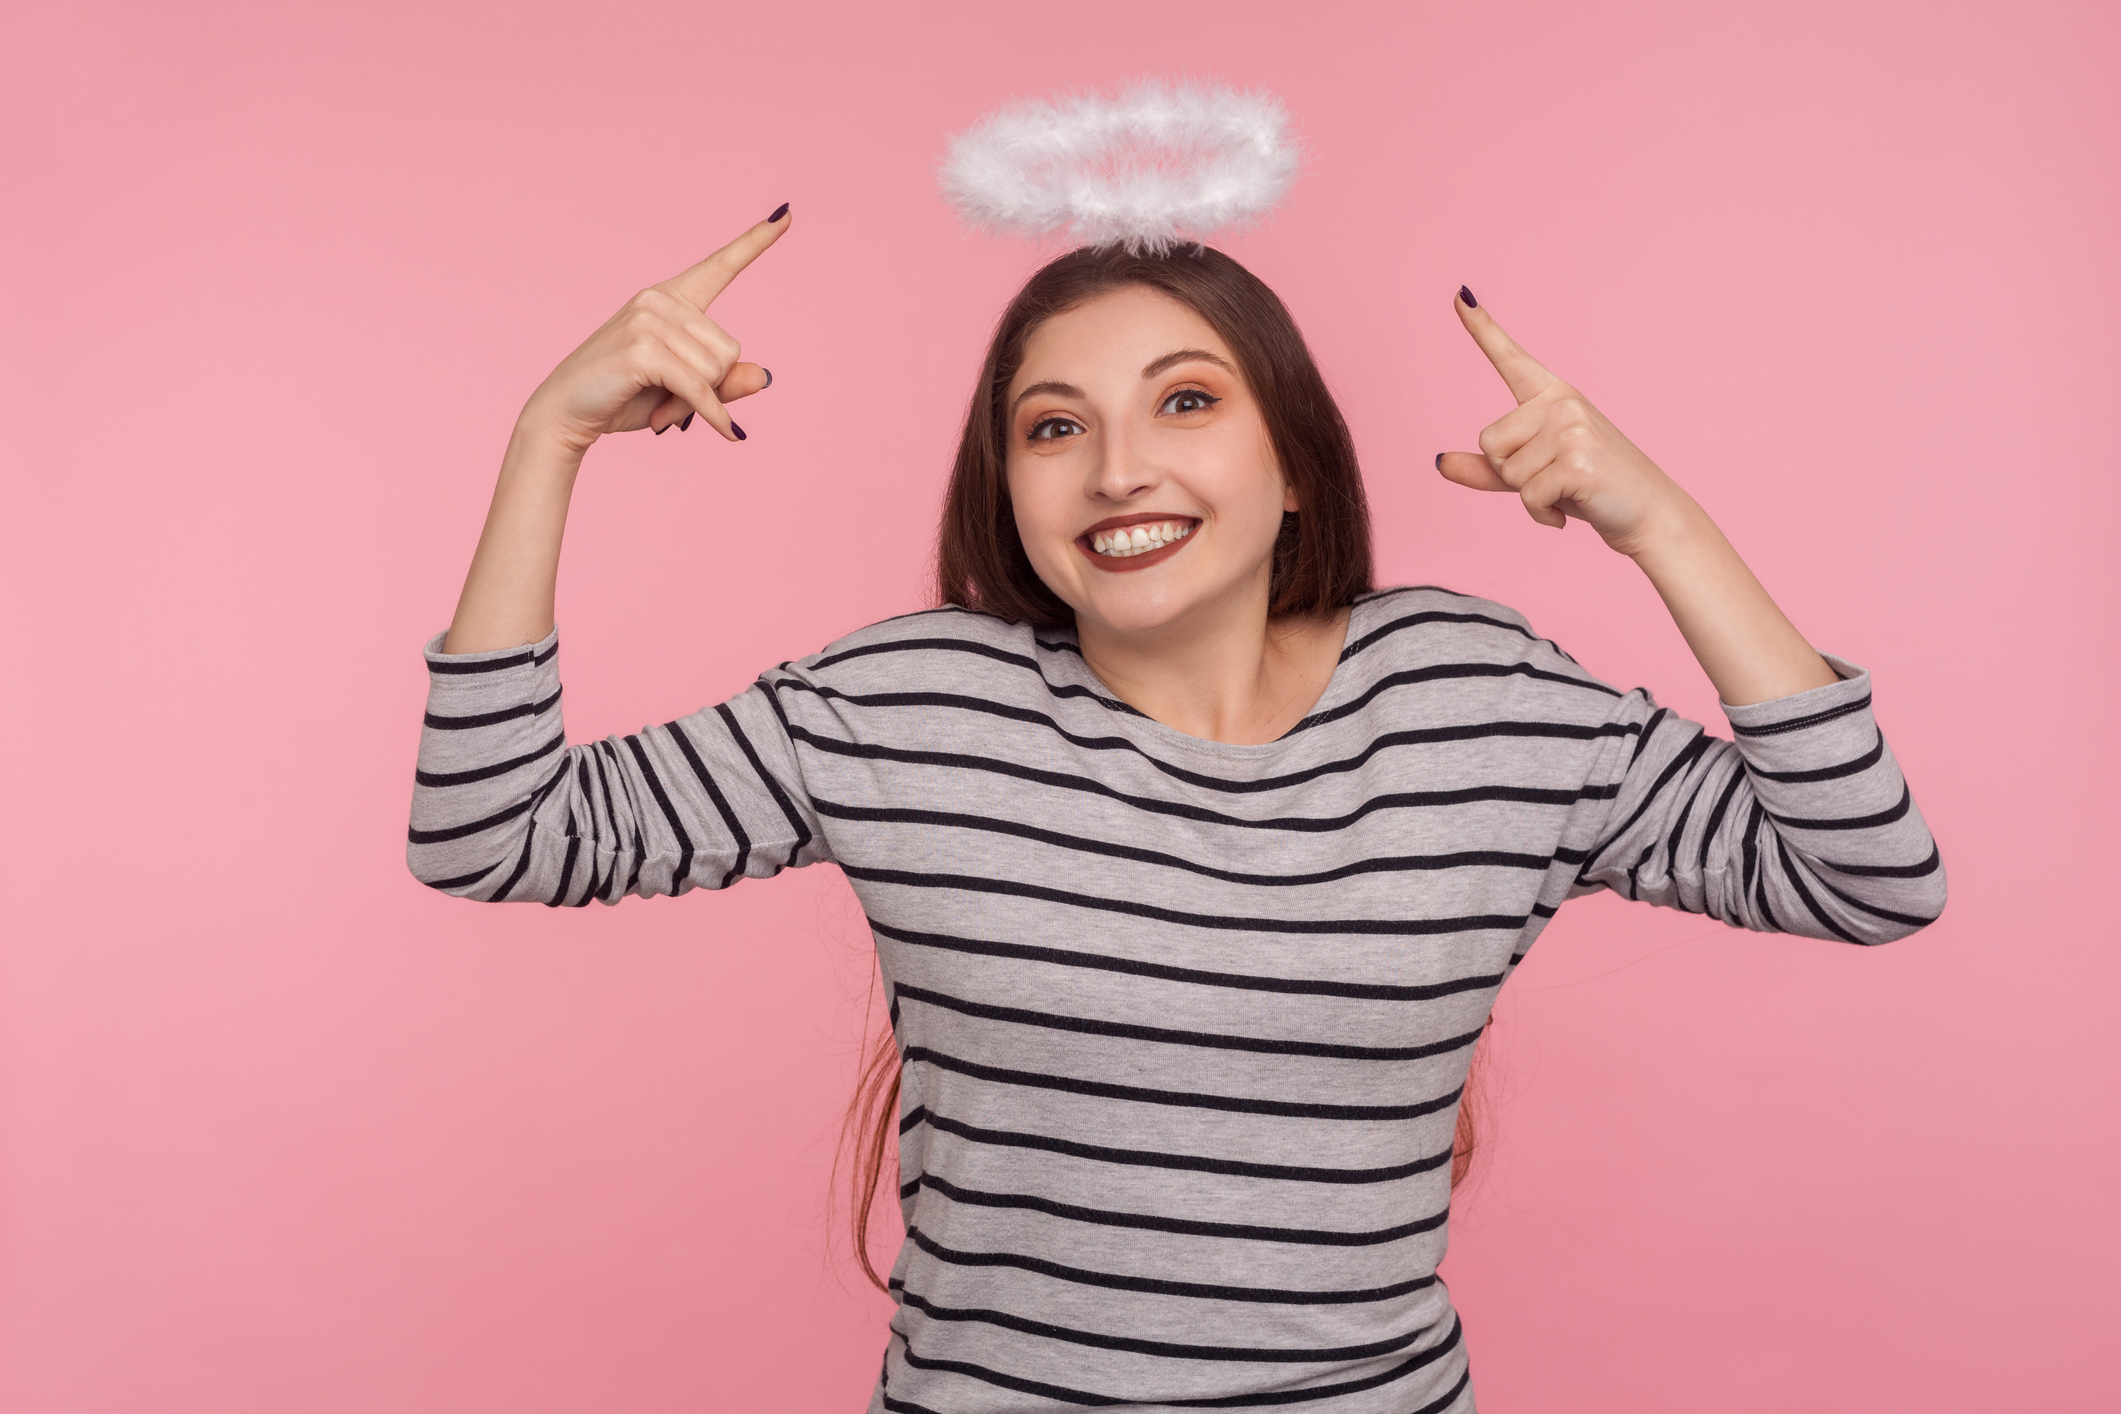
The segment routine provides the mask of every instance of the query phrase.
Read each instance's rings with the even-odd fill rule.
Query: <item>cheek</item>
[[[1036,566],[1050,555],[1050,544],[1066,535],[1069,504],[1056,490],[1052,480],[1023,472],[1014,463],[1007,469],[1006,482],[1010,497],[1012,513],[1019,535]]]

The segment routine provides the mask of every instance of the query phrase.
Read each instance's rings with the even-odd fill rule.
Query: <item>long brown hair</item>
[[[1280,469],[1295,492],[1299,511],[1286,514],[1273,549],[1269,586],[1269,617],[1324,615],[1340,611],[1373,587],[1369,516],[1352,437],[1294,320],[1272,290],[1235,260],[1215,249],[1195,245],[1162,256],[1085,248],[1071,251],[1035,271],[998,320],[969,406],[944,504],[937,549],[936,601],[1043,628],[1072,627],[1073,613],[1035,573],[1017,530],[1007,484],[1008,388],[1021,367],[1028,338],[1047,320],[1111,291],[1136,285],[1160,292],[1196,312],[1228,345],[1262,415]],[[860,1267],[880,1289],[885,1287],[868,1250],[869,1223],[895,1134],[900,1087],[900,1059],[892,1029],[880,1030],[862,1063],[834,1171],[848,1174],[848,1232]],[[1455,1189],[1469,1168],[1475,1140],[1470,1081],[1454,1138],[1451,1178]]]

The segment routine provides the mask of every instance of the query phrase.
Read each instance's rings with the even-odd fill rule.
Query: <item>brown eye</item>
[[[1028,441],[1055,440],[1080,434],[1083,430],[1079,424],[1070,419],[1059,417],[1050,417],[1041,420],[1032,426],[1027,435]]]
[[[1207,410],[1221,400],[1198,389],[1182,389],[1167,398],[1161,410],[1164,415],[1179,415]]]

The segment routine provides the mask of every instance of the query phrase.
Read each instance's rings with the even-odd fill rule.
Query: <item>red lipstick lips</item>
[[[1184,548],[1198,531],[1201,521],[1196,517],[1165,513],[1146,512],[1108,518],[1095,523],[1075,539],[1075,544],[1099,569],[1109,573],[1124,573],[1147,569],[1164,562]],[[1176,523],[1189,528],[1183,537],[1156,548],[1132,555],[1117,557],[1099,553],[1093,543],[1098,534],[1154,523]]]

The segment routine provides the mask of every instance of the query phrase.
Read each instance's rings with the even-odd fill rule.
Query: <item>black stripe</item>
[[[751,846],[749,837],[738,816],[711,775],[683,727],[681,719],[667,723],[666,727],[684,758],[717,810],[735,846],[734,863],[724,875],[719,887],[726,887],[744,872]]]
[[[566,735],[562,732],[541,746],[526,754],[496,764],[460,772],[444,773],[416,770],[416,784],[428,787],[450,787],[490,779],[539,760],[562,746]]]
[[[1331,1384],[1209,1398],[1157,1400],[1157,1405],[1169,1407],[1210,1408],[1258,1407],[1304,1403],[1366,1391],[1406,1377],[1444,1357],[1459,1346],[1462,1328],[1454,1317],[1451,1333],[1440,1343],[1379,1374]],[[902,1335],[902,1357],[911,1368],[960,1374],[995,1386],[1075,1404],[1101,1406],[1139,1403],[1137,1396],[1103,1396],[1013,1376],[968,1362],[930,1359],[918,1355]],[[1457,1401],[1469,1382],[1470,1370],[1463,1373],[1447,1394],[1406,1414],[1440,1414]]]
[[[431,673],[441,675],[476,675],[532,666],[534,659],[528,648],[507,657],[473,662],[450,659],[438,660],[430,658],[427,665]]]
[[[1477,613],[1428,610],[1408,615],[1389,621],[1344,646],[1338,660],[1345,663],[1382,639],[1405,629],[1431,623],[1479,624],[1507,631],[1533,642],[1545,642],[1523,626]]]
[[[1360,1060],[1400,1061],[1421,1059],[1457,1050],[1479,1039],[1480,1028],[1446,1040],[1418,1046],[1379,1047],[1195,1032],[1055,1014],[974,1002],[900,982],[894,995],[970,1016],[1074,1033],[1196,1047],[1281,1055]]]
[[[1938,915],[1927,916],[1907,915],[1881,908],[1857,898],[1837,888],[1830,881],[1815,877],[1815,881],[1828,892],[1848,905],[1877,918],[1919,929],[1935,922]]]
[[[574,828],[574,814],[570,809],[567,848],[564,857],[562,874],[552,897],[548,902],[548,906],[557,907],[564,904],[571,885],[574,867],[581,841]]]
[[[1761,826],[1766,817],[1764,806],[1756,800],[1752,804],[1741,840],[1742,850],[1741,897],[1753,894],[1758,864],[1758,835]]]
[[[1884,755],[1884,742],[1880,732],[1873,748],[1857,758],[1834,765],[1813,770],[1777,772],[1749,766],[1751,773],[1759,778],[1787,783],[1812,783],[1860,774],[1879,763]]]
[[[1695,734],[1686,745],[1668,761],[1640,803],[1623,824],[1592,850],[1580,872],[1580,877],[1587,877],[1605,851],[1620,841],[1658,800],[1665,788],[1694,764],[1706,750],[1711,740],[1696,727]],[[1643,741],[1649,738],[1646,732]]]
[[[1305,718],[1292,732],[1326,724],[1360,711],[1382,693],[1396,687],[1439,681],[1478,678],[1524,677],[1592,691],[1616,698],[1623,696],[1618,690],[1588,677],[1552,672],[1521,663],[1509,664],[1447,664],[1404,670],[1383,676],[1356,698],[1333,708]]]
[[[1298,934],[1340,934],[1398,936],[1421,936],[1474,931],[1515,931],[1524,925],[1527,915],[1475,915],[1458,918],[1426,919],[1273,919],[1186,913],[1123,899],[1107,899],[1010,880],[862,867],[842,862],[842,871],[848,878],[920,888],[946,889],[1031,899],[1209,929]]]
[[[1630,769],[1639,758],[1659,724],[1667,717],[1671,715],[1670,709],[1660,707],[1649,718],[1638,736],[1630,757]]]
[[[924,1123],[935,1130],[981,1145],[1035,1150],[1119,1165],[1279,1181],[1358,1185],[1397,1181],[1440,1168],[1452,1158],[1450,1149],[1400,1164],[1362,1169],[1317,1168],[1095,1146],[1044,1136],[981,1128],[935,1113],[924,1105],[909,1113],[901,1123],[901,1135]]]
[[[790,738],[831,754],[858,759],[975,770],[1109,799],[1152,813],[1235,827],[1325,833],[1340,830],[1376,811],[1394,808],[1425,808],[1496,801],[1569,807],[1585,799],[1611,798],[1616,786],[1587,784],[1571,791],[1504,786],[1482,786],[1443,791],[1394,793],[1371,798],[1343,816],[1322,818],[1286,817],[1252,820],[1172,801],[1163,801],[1122,791],[1091,778],[1041,770],[1006,761],[949,752],[907,750],[822,736],[799,725],[790,725]]]
[[[423,720],[427,727],[440,730],[469,730],[540,714],[558,702],[562,692],[556,689],[551,696],[541,701],[520,705],[494,712],[455,717],[443,717],[431,712],[425,714]]]
[[[1286,1101],[1139,1087],[992,1066],[942,1053],[923,1046],[909,1046],[903,1055],[906,1064],[927,1063],[951,1072],[994,1083],[1145,1104],[1223,1112],[1330,1121],[1379,1122],[1420,1118],[1452,1108],[1462,1092],[1458,1088],[1440,1097],[1405,1105],[1348,1105],[1303,1101]]]
[[[974,640],[951,638],[923,637],[856,646],[818,659],[809,665],[809,671],[816,672],[845,661],[878,654],[915,651],[943,651],[968,653],[1039,672],[1039,666],[1034,659]]]
[[[1867,865],[1845,864],[1824,860],[1816,860],[1820,867],[1845,875],[1860,877],[1917,878],[1936,872],[1941,865],[1941,854],[1935,844],[1926,860],[1914,865]]]
[[[669,823],[679,847],[679,856],[672,878],[671,892],[675,894],[681,881],[689,875],[693,851],[692,843],[680,817],[663,787],[637,734],[623,739],[635,759],[645,782]],[[645,838],[642,853],[646,855]]]
[[[1824,831],[1841,831],[1871,829],[1896,822],[1907,814],[1911,806],[1911,794],[1904,782],[1898,803],[1888,809],[1869,816],[1835,819],[1811,819],[1777,816],[1772,817],[1778,825],[1786,829],[1800,829]]]
[[[1712,810],[1703,830],[1697,862],[1697,870],[1705,871],[1711,845],[1734,797],[1749,778],[1741,760],[1731,762],[1731,777]]]
[[[901,928],[870,917],[872,931],[904,943],[979,956],[1020,959],[1199,985],[1284,994],[1346,997],[1366,1000],[1417,1001],[1500,986],[1502,974],[1471,976],[1434,984],[1400,985],[1228,974],[1141,961],[1135,959],[952,936]]]
[[[786,792],[765,766],[735,717],[725,703],[715,709],[723,720],[733,739],[740,748],[758,778],[780,809],[793,831],[793,842],[784,863],[791,863],[811,839],[811,834]]]
[[[1068,1344],[1162,1358],[1204,1361],[1229,1361],[1271,1364],[1305,1363],[1318,1364],[1371,1359],[1398,1353],[1419,1340],[1430,1329],[1426,1326],[1384,1341],[1355,1346],[1313,1348],[1240,1347],[1173,1343],[1075,1329],[988,1308],[957,1308],[940,1305],[901,1285],[897,1296],[902,1305],[920,1311],[931,1320],[946,1322],[973,1322]]]
[[[1783,722],[1751,727],[1733,725],[1734,734],[1747,737],[1760,737],[1776,735],[1804,729],[1831,721],[1847,715],[1868,710],[1872,704],[1872,697],[1867,692],[1860,700]]]
[[[952,1201],[966,1206],[1031,1211],[1092,1225],[1197,1236],[1330,1247],[1354,1247],[1384,1245],[1434,1230],[1446,1223],[1448,1210],[1388,1228],[1365,1231],[1314,1230],[1202,1221],[1099,1209],[1060,1203],[1033,1195],[989,1193],[961,1188],[938,1175],[924,1174],[914,1181],[917,1188],[936,1191]]]
[[[408,829],[408,839],[411,844],[433,844],[464,838],[506,822],[530,808],[531,800],[527,795],[493,815],[461,825],[437,830]]]
[[[872,708],[913,707],[963,710],[1044,728],[1076,748],[1131,753],[1171,778],[1208,789],[1234,793],[1262,793],[1301,785],[1323,777],[1359,770],[1382,750],[1401,746],[1452,743],[1495,738],[1586,740],[1641,732],[1640,724],[1601,723],[1596,725],[1505,720],[1390,732],[1374,737],[1359,753],[1284,775],[1254,780],[1236,780],[1195,772],[1160,759],[1125,737],[1089,736],[1070,731],[1046,713],[959,694],[927,691],[853,694],[790,677],[771,682],[768,686],[808,692],[821,698]]]
[[[1174,1281],[1081,1269],[1011,1253],[959,1251],[942,1245],[915,1226],[908,1229],[907,1239],[937,1260],[953,1266],[1013,1268],[1077,1284],[1166,1296],[1271,1304],[1310,1305],[1364,1304],[1398,1298],[1433,1285],[1438,1279],[1432,1274],[1376,1288],[1341,1290],[1303,1290],[1249,1287]]]
[[[472,874],[445,879],[432,881],[422,880],[429,887],[442,892],[465,887],[476,883],[490,874],[498,867],[501,862],[497,860]]]
[[[1776,849],[1787,879],[1801,901],[1818,922],[1836,938],[1852,944],[1860,944],[1861,940],[1834,921],[1819,904],[1806,887],[1784,840],[1778,835],[1776,839]]]
[[[534,817],[526,822],[522,847],[512,872],[487,901],[498,902],[507,900],[510,893],[527,871],[534,846],[536,825]]]
[[[1543,871],[1565,852],[1549,857],[1482,849],[1441,855],[1384,857],[1360,860],[1315,873],[1288,875],[1256,874],[1216,868],[1162,852],[1071,835],[1003,819],[921,809],[852,806],[813,796],[810,804],[819,814],[830,818],[871,823],[907,824],[981,831],[1030,840],[1080,852],[1176,869],[1230,883],[1270,887],[1314,885],[1370,873],[1440,871],[1467,867],[1491,867]]]

